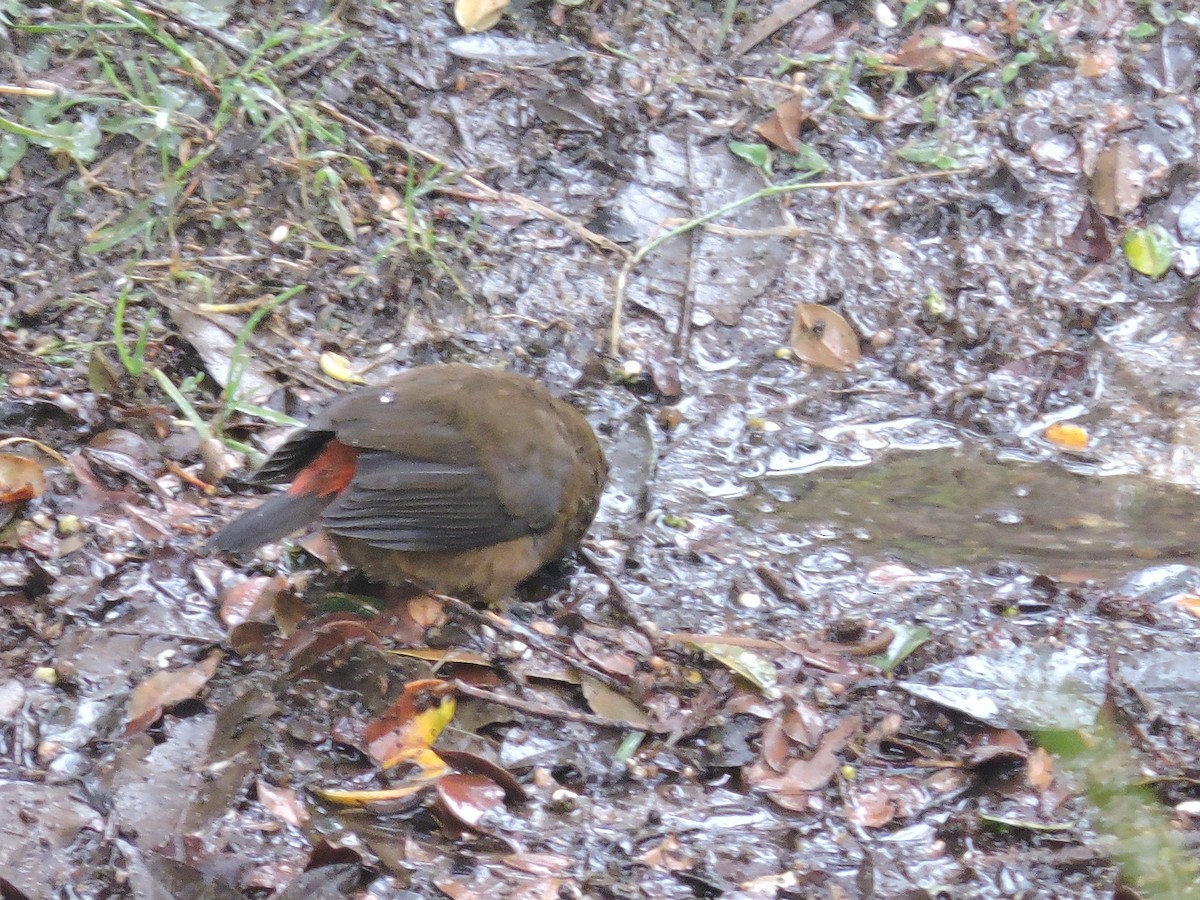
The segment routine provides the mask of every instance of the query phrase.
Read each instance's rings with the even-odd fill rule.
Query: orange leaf
[[[793,324],[789,341],[791,348],[798,358],[816,367],[840,370],[850,369],[860,357],[858,337],[846,320],[835,311],[827,307],[815,304],[798,304],[795,310]]]
[[[405,759],[419,762],[414,752],[428,749],[453,717],[457,705],[453,683],[437,679],[425,679],[408,683],[400,697],[380,716],[368,724],[363,735],[368,754],[385,769]]]
[[[1088,432],[1081,426],[1070,424],[1059,423],[1050,426],[1045,429],[1044,435],[1046,439],[1060,449],[1075,452],[1080,452],[1087,449],[1089,441]]]

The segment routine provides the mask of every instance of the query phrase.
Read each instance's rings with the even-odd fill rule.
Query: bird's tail
[[[207,549],[212,552],[245,552],[284,537],[316,520],[328,504],[335,498],[335,494],[294,493],[289,492],[276,495],[227,524],[208,541]]]

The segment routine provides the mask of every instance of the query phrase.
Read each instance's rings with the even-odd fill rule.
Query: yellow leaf
[[[1044,433],[1044,438],[1060,449],[1075,452],[1081,452],[1087,449],[1089,442],[1088,431],[1079,425],[1059,423],[1049,426]]]
[[[365,380],[354,371],[349,360],[341,355],[330,352],[323,352],[318,360],[321,371],[328,376],[343,383],[358,384],[366,384]]]
[[[454,9],[456,21],[466,32],[479,32],[488,30],[497,24],[508,5],[509,0],[456,0]]]

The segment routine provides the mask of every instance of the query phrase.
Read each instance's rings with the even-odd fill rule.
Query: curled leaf
[[[838,370],[850,369],[858,360],[860,355],[858,338],[853,329],[843,317],[830,308],[816,304],[798,304],[795,310],[789,342],[796,357],[816,367]]]
[[[365,380],[355,372],[349,360],[339,354],[323,351],[318,360],[321,371],[328,376],[343,383],[356,384],[366,384]]]
[[[126,726],[126,734],[136,734],[155,722],[161,717],[165,709],[195,697],[215,674],[222,657],[220,651],[213,650],[203,661],[179,669],[156,672],[138,685],[132,692]]]

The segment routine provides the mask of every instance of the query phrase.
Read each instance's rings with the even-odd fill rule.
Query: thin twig
[[[575,658],[552,646],[534,632],[519,628],[510,620],[504,618],[495,613],[483,613],[464,601],[449,595],[431,592],[431,596],[448,606],[462,616],[483,626],[492,628],[514,639],[521,641],[554,658],[583,674],[600,682],[616,692],[624,694],[627,686],[622,684],[612,676],[597,669],[588,663]]]
[[[461,694],[523,712],[529,715],[544,718],[552,718],[600,727],[642,732],[666,733],[667,729],[649,724],[638,724],[605,718],[592,714],[562,709],[531,701],[524,701],[505,695],[494,693],[460,680],[454,680],[455,689]]]
[[[610,603],[626,621],[646,637],[656,652],[663,644],[662,635],[653,621],[643,614],[633,599],[621,586],[615,577],[605,569],[590,551],[580,547],[577,551],[588,569],[607,583],[610,589]]]
[[[192,20],[169,8],[153,0],[134,0],[135,5],[143,6],[184,28],[202,34],[223,47],[243,62],[249,58],[249,52],[235,41],[216,29]]]
[[[955,176],[973,172],[975,168],[956,169],[861,181],[790,182],[769,186],[733,201],[671,229],[648,242],[628,256],[617,277],[615,296],[610,328],[609,352],[614,358],[619,356],[621,320],[628,280],[633,269],[652,252],[667,241],[693,230],[755,201],[798,191],[864,189],[893,186],[919,181]]]

